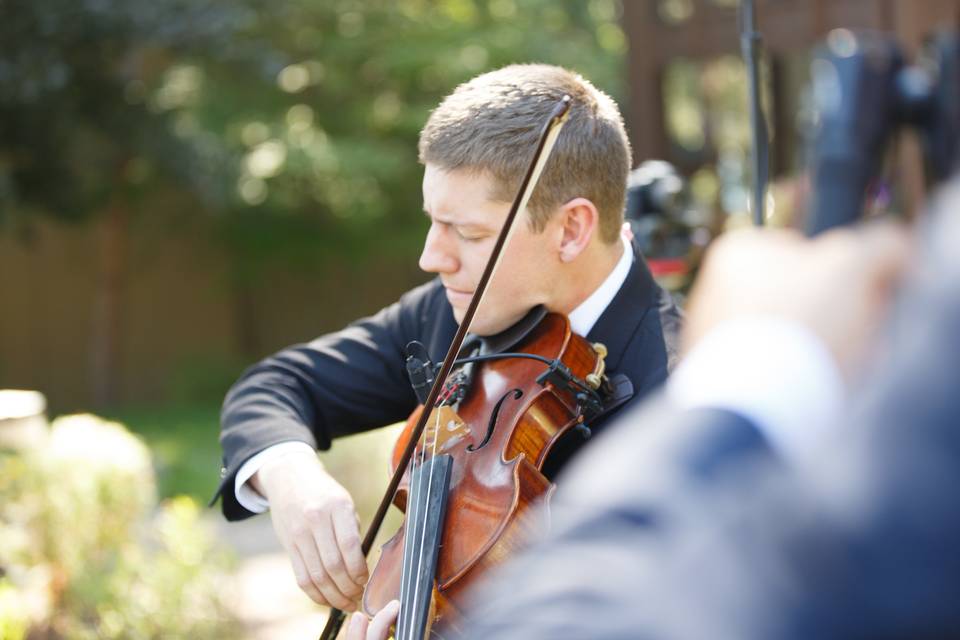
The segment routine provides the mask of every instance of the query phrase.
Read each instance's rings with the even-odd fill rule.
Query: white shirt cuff
[[[826,346],[813,332],[799,324],[778,318],[757,316],[739,319],[721,325],[708,334],[679,365],[667,381],[667,394],[671,401],[682,408],[716,408],[734,412],[755,424],[781,456],[790,461],[799,461],[827,432],[829,427],[841,413],[845,398],[845,384],[837,365]]]
[[[250,478],[265,464],[269,461],[285,454],[292,450],[305,449],[313,454],[314,450],[308,443],[300,441],[288,441],[271,446],[248,459],[240,468],[235,478],[235,496],[240,505],[254,513],[263,513],[269,509],[269,501],[255,490],[249,482]]]

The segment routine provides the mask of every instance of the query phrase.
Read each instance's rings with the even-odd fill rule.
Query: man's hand
[[[400,604],[395,600],[389,603],[369,621],[364,613],[359,612],[352,615],[347,631],[346,640],[386,640],[389,635],[391,626],[395,624],[399,612]]]
[[[273,525],[278,538],[290,557],[298,585],[315,602],[347,611],[354,611],[368,577],[367,565],[361,550],[358,521],[353,502],[347,491],[328,474],[313,453],[295,451],[268,462],[251,479],[254,487],[269,500]]]
[[[712,246],[690,296],[684,338],[684,350],[688,351],[707,333],[725,321],[750,316],[772,316],[799,323],[814,332],[830,351],[845,375],[853,375],[871,343],[874,331],[883,319],[894,288],[905,268],[909,251],[909,236],[903,228],[889,224],[871,224],[863,228],[832,231],[812,240],[787,230],[744,230],[725,235]]]

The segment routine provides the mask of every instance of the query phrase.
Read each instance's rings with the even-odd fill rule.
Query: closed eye
[[[463,240],[467,242],[475,242],[483,240],[489,237],[485,234],[466,232],[457,228],[457,233],[459,237]]]

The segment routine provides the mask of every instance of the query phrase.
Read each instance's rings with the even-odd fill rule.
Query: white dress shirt
[[[775,317],[759,316],[733,320],[714,329],[688,354],[668,379],[666,388],[669,399],[682,409],[713,408],[731,411],[751,421],[785,460],[799,462],[826,433],[826,429],[841,412],[845,398],[845,383],[833,358],[821,340],[804,326]]]

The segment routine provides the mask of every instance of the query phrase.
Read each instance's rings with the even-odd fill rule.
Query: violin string
[[[399,640],[405,637],[404,633],[409,616],[409,600],[407,596],[410,587],[409,583],[413,578],[412,570],[415,551],[413,542],[416,538],[416,530],[417,506],[420,493],[419,489],[420,477],[415,475],[418,468],[422,464],[423,442],[426,436],[422,435],[419,449],[412,458],[410,464],[410,474],[413,481],[408,489],[407,514],[401,586],[400,587],[400,598],[401,608],[399,615],[396,636]]]
[[[413,523],[413,527],[408,527],[404,553],[403,565],[408,570],[402,573],[402,579],[400,587],[400,595],[401,609],[396,636],[398,640],[402,639],[410,621],[413,605],[417,600],[416,578],[422,565],[422,545],[423,535],[418,529],[420,520],[424,520],[426,516],[418,507],[422,502],[424,474],[419,473],[408,494],[408,506],[407,523]],[[426,458],[426,442],[429,435],[429,421],[422,435],[419,450],[411,462],[411,474],[424,465]],[[413,599],[407,597],[412,585],[415,590]],[[415,556],[417,559],[417,572],[412,571]],[[439,411],[435,411],[437,421],[439,424]],[[419,545],[414,544],[419,536],[421,541]],[[426,525],[422,525],[424,534]],[[413,581],[413,585],[408,584]]]
[[[423,509],[423,513],[419,518],[420,526],[419,541],[416,546],[417,558],[417,571],[413,575],[419,576],[423,570],[426,551],[424,547],[426,534],[429,518],[427,517],[430,509],[430,498],[433,486],[433,478],[436,467],[435,463],[431,465],[427,474],[420,474],[428,477],[426,495],[420,503]],[[431,456],[435,458],[438,448],[440,418],[441,412],[438,406],[435,411],[435,420],[432,427],[433,433],[433,441],[431,447]],[[411,607],[419,602],[421,581],[417,579],[414,583],[414,592],[410,603]],[[426,441],[422,445],[422,453],[421,464],[425,464],[426,456]],[[430,428],[424,430],[425,441],[429,436]],[[412,613],[408,607],[408,616]],[[421,485],[419,492],[423,490]]]
[[[408,616],[405,610],[407,606],[407,600],[406,593],[409,591],[407,583],[410,578],[410,569],[412,561],[413,551],[412,544],[410,544],[411,527],[407,526],[406,528],[402,567],[401,574],[402,578],[400,588],[400,593],[401,611],[399,612],[398,625],[396,636],[398,640],[404,637],[402,632]],[[415,499],[416,493],[413,486],[408,490],[407,511],[407,518],[406,523],[408,526],[415,514]],[[416,456],[411,462],[411,475],[416,467]]]
[[[415,588],[416,582],[416,574],[413,570],[414,560],[417,556],[416,542],[418,537],[418,521],[421,516],[419,507],[421,503],[423,474],[417,474],[410,488],[408,496],[408,525],[406,537],[404,556],[404,563],[406,571],[402,572],[401,592],[400,596],[401,604],[401,611],[397,633],[398,640],[402,640],[410,635],[407,631],[412,623],[411,616],[415,599],[411,600],[408,596],[411,588]],[[425,431],[422,435],[419,449],[413,459],[411,465],[411,474],[417,473],[417,468],[421,468],[425,458],[425,443],[427,435]]]
[[[422,467],[425,457],[424,444],[426,440],[426,429],[421,436],[418,450],[414,456],[411,465],[411,474],[416,474],[408,495],[408,526],[405,557],[407,568],[402,585],[402,591],[408,597],[401,597],[401,606],[403,614],[400,621],[402,626],[398,630],[397,639],[401,640],[409,635],[405,632],[411,623],[412,602],[409,596],[411,588],[416,584],[416,574],[413,569],[417,552],[415,543],[418,536],[418,521],[421,516],[419,507],[422,493],[422,474],[417,473],[418,469]]]

